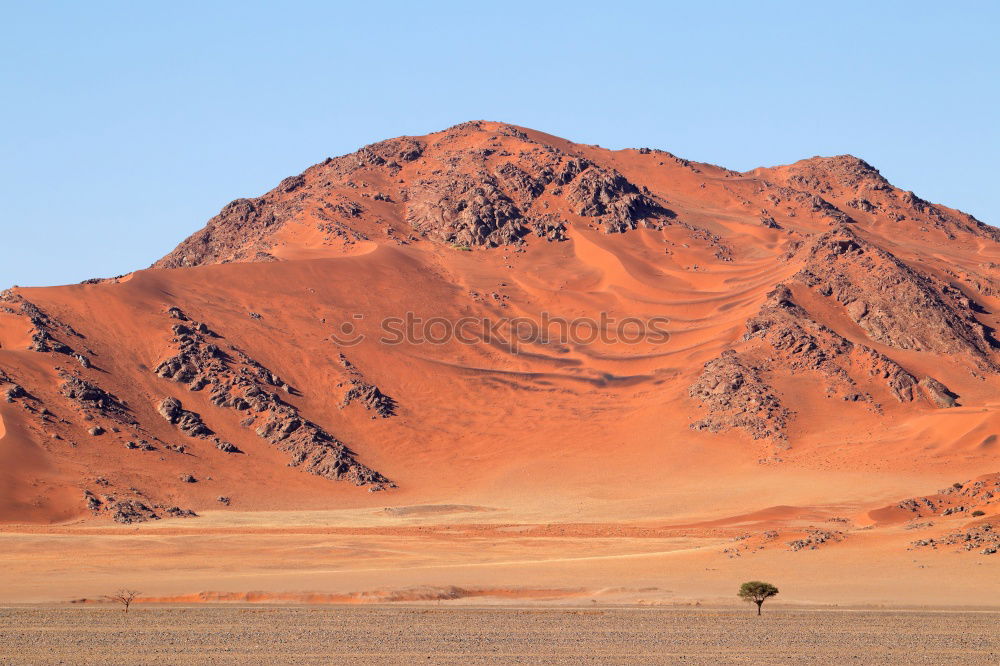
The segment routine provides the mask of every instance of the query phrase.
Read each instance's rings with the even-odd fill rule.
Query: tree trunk
[[[762,600],[761,602],[757,602],[758,610],[758,616],[762,615],[761,614]]]

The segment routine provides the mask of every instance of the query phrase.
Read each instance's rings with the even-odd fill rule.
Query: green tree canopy
[[[739,597],[748,602],[756,603],[759,616],[761,613],[761,607],[765,600],[778,594],[779,592],[778,588],[769,583],[761,581],[749,581],[743,583],[740,587],[738,594]]]

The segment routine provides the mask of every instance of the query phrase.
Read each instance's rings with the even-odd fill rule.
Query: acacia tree
[[[759,616],[761,614],[761,607],[765,600],[778,594],[779,590],[773,585],[769,583],[761,581],[749,581],[742,584],[739,589],[738,596],[745,601],[756,603]]]
[[[138,595],[138,591],[125,588],[122,588],[108,598],[122,604],[124,608],[124,612],[128,613],[130,606]]]

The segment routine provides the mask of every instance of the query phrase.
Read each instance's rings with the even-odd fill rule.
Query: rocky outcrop
[[[1000,502],[1000,472],[981,476],[973,480],[958,482],[931,495],[911,498],[898,502],[894,507],[911,513],[913,519],[954,516],[976,517],[977,510],[994,506]],[[984,515],[980,510],[978,515]]]
[[[83,359],[82,364],[89,368],[89,360],[59,338],[73,339],[83,337],[70,326],[51,316],[35,304],[10,289],[0,293],[0,302],[8,312],[21,315],[27,319],[32,329],[29,350],[43,353],[50,352],[76,356]]]
[[[429,231],[445,242],[468,246],[497,246],[516,242],[525,232],[522,213],[510,198],[498,185],[496,178],[488,172],[482,171],[473,175],[466,175],[456,172],[447,179],[421,182],[411,189],[407,212],[407,220],[417,231]]]
[[[28,397],[28,393],[21,385],[17,383],[0,368],[0,396],[6,403],[12,403],[19,399]]]
[[[942,408],[949,408],[957,406],[957,396],[938,380],[928,376],[920,380],[919,385],[925,396],[934,404]]]
[[[279,185],[275,190],[259,198],[233,200],[228,204],[200,230],[186,240],[171,253],[154,264],[153,268],[174,268],[232,261],[251,260],[259,253],[271,248],[265,238],[284,225],[300,208],[284,200],[281,194],[298,188]]]
[[[824,544],[842,542],[846,537],[843,531],[836,530],[828,530],[813,528],[809,528],[803,537],[794,540],[787,543],[789,550],[794,551],[807,550],[816,550]]]
[[[774,354],[771,360],[795,371],[814,371],[825,377],[832,389],[842,394],[856,394],[856,383],[840,362],[852,353],[854,345],[829,328],[814,321],[805,310],[794,302],[792,292],[787,286],[779,284],[767,296],[757,315],[747,321],[744,342],[759,339],[765,342]]]
[[[396,402],[391,397],[386,395],[376,386],[357,379],[352,379],[350,388],[345,392],[341,407],[346,407],[356,401],[360,403],[380,417],[385,418],[393,416],[396,410]]]
[[[844,313],[874,341],[894,348],[950,354],[968,354],[984,366],[996,367],[988,357],[995,343],[984,327],[974,316],[975,307],[971,300],[956,290],[914,270],[891,254],[867,241],[849,228],[841,227],[813,239],[805,253],[805,267],[793,278],[840,305]]]
[[[992,524],[987,523],[977,527],[968,528],[958,532],[952,532],[937,538],[919,539],[911,542],[911,550],[917,548],[928,548],[933,549],[946,548],[955,552],[974,552],[984,555],[996,555],[1000,549],[1000,529],[995,529]]]
[[[332,480],[342,480],[379,490],[395,486],[387,478],[358,461],[353,451],[319,425],[303,417],[297,408],[285,401],[272,389],[278,387],[287,395],[295,391],[275,373],[252,358],[245,352],[230,345],[225,352],[217,343],[221,338],[205,324],[196,322],[177,308],[168,309],[169,316],[182,322],[173,326],[173,342],[177,347],[177,353],[156,366],[154,372],[162,378],[185,384],[192,390],[210,390],[210,402],[219,407],[231,409],[244,413],[243,426],[254,431],[258,436],[290,455],[289,465]],[[171,399],[166,412],[176,417],[181,407],[179,401]]]
[[[637,187],[616,171],[589,166],[576,177],[572,179],[566,189],[566,198],[572,205],[573,212],[581,216],[597,218],[608,233],[618,233],[635,229],[641,224],[648,224],[654,221],[662,221],[675,217],[674,213],[639,191]]]
[[[565,199],[568,209],[575,215],[593,219],[608,232],[621,232],[641,226],[657,226],[676,216],[616,171],[598,166],[584,159],[550,149],[536,150],[522,157],[521,163],[504,162],[490,169],[479,166],[469,174],[469,163],[482,156],[460,154],[455,157],[453,168],[446,178],[422,180],[409,189],[407,220],[418,230],[430,231],[447,242],[471,246],[493,246],[518,242],[529,230],[551,240],[561,240],[566,222],[536,204],[543,194]]]
[[[153,267],[171,268],[237,261],[257,261],[270,256],[275,233],[294,220],[321,230],[327,240],[338,239],[347,244],[370,237],[355,223],[364,216],[377,217],[378,232],[404,243],[398,232],[413,239],[428,238],[462,247],[493,247],[520,243],[529,232],[555,242],[563,239],[567,223],[563,209],[609,232],[620,232],[644,226],[659,227],[676,216],[649,191],[634,184],[616,170],[551,145],[538,142],[517,128],[490,130],[484,123],[467,123],[445,131],[442,139],[434,144],[407,136],[364,147],[353,154],[328,160],[284,181],[262,197],[235,200]],[[378,191],[365,190],[369,176],[380,183]],[[405,167],[407,178],[397,178]]]
[[[348,360],[344,354],[340,354],[339,361],[349,374],[346,382],[339,384],[347,387],[340,406],[344,408],[357,401],[374,414],[373,418],[377,417],[388,418],[396,414],[397,404],[395,400],[381,391],[378,386],[367,382],[363,374]]]
[[[154,510],[140,500],[123,500],[112,504],[109,508],[113,521],[123,524],[130,524],[144,522],[161,519]]]
[[[191,437],[205,438],[215,434],[203,422],[199,414],[183,409],[181,401],[172,397],[167,397],[160,402],[157,408],[159,414],[185,434]]]
[[[917,390],[918,380],[894,360],[870,347],[851,342],[830,328],[815,321],[809,313],[795,302],[792,290],[780,283],[768,295],[758,314],[747,321],[744,341],[762,340],[774,353],[769,359],[769,365],[773,368],[783,367],[794,372],[805,370],[815,372],[825,380],[827,392],[840,395],[844,400],[874,402],[871,393],[862,386],[861,378],[867,378],[887,388],[894,398],[900,402],[911,402],[919,397]],[[945,386],[935,379],[929,377],[924,380],[924,394],[938,407],[954,406],[941,397],[950,394]]]
[[[126,423],[136,423],[127,405],[112,394],[106,391],[96,384],[77,376],[65,373],[60,374],[62,381],[59,392],[82,409],[100,413],[104,416]]]
[[[732,428],[740,428],[756,439],[771,439],[777,442],[786,441],[785,428],[792,413],[784,406],[774,390],[762,377],[762,369],[732,350],[728,350],[719,357],[705,364],[703,371],[695,383],[689,387],[688,395],[709,413],[706,417],[691,424],[691,429],[717,432]]]
[[[117,492],[108,487],[112,485],[107,479],[100,477],[94,482],[105,489],[103,493],[115,493],[99,495],[90,490],[85,490],[83,494],[86,508],[95,515],[108,515],[116,522],[127,525],[161,519],[165,517],[178,518],[197,517],[197,513],[192,510],[159,503],[154,504],[146,498],[145,494],[136,488],[123,489],[125,497],[120,496]]]
[[[940,229],[953,239],[958,234],[969,234],[995,242],[1000,241],[1000,230],[984,223],[969,215],[950,210],[923,200],[912,193],[895,188],[872,165],[850,154],[831,157],[816,157],[800,161],[788,166],[756,171],[769,182],[793,188],[806,194],[842,201],[842,205],[874,218],[897,224],[908,219],[917,221],[926,228]]]

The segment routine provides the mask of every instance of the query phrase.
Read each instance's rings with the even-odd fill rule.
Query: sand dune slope
[[[426,530],[447,522],[509,549],[504,561],[544,562],[569,558],[674,551],[674,544],[651,549],[632,531],[667,528],[657,539],[694,539],[694,565],[743,557],[779,562],[815,549],[907,560],[913,542],[973,530],[977,546],[962,557],[988,562],[1000,494],[986,475],[1000,470],[997,391],[1000,236],[991,226],[893,187],[871,166],[848,155],[738,173],[648,149],[611,151],[504,124],[473,121],[429,136],[396,138],[314,166],[257,199],[237,200],[153,267],[122,278],[56,288],[18,288],[4,292],[0,306],[0,513],[5,537],[36,553],[65,529],[138,529],[137,536],[219,522],[269,531],[274,511],[331,528],[371,528],[382,510],[433,506],[480,507],[474,512],[416,514]],[[520,530],[586,524],[627,531],[539,552],[510,538]],[[910,511],[909,499],[987,478],[959,512]],[[200,593],[213,585],[182,576],[189,586],[165,585],[161,593]],[[380,549],[409,537],[398,531],[376,537]],[[43,596],[35,583],[25,581],[24,597]],[[445,558],[445,551],[426,545],[428,560]],[[170,557],[143,544],[143,558]],[[417,573],[398,583],[426,583]]]

